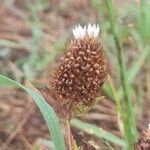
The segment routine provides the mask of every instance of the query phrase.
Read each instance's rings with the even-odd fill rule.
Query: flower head
[[[90,37],[94,37],[95,39],[98,35],[100,30],[99,25],[95,25],[95,23],[92,27],[91,24],[87,24],[89,25],[87,26],[82,27],[79,23],[79,25],[74,28],[76,29],[73,29],[73,34],[76,39],[82,39],[87,35]]]
[[[107,74],[105,58],[104,57],[103,49],[102,45],[98,41],[97,37],[99,33],[99,26],[94,24],[92,27],[89,23],[89,25],[82,28],[79,24],[74,30],[73,28],[73,32],[75,39],[71,40],[71,41],[66,50],[64,54],[60,59],[59,64],[58,62],[58,67],[55,71],[54,75],[51,82],[52,88],[52,92],[55,97],[60,102],[63,107],[67,108],[67,106],[72,109],[71,111],[79,104],[83,104],[86,106],[90,105],[99,95],[101,93],[99,93],[101,86],[102,86]]]

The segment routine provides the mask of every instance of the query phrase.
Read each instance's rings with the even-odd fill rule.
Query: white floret
[[[150,131],[150,123],[149,121],[148,128]]]
[[[73,34],[76,39],[81,38],[83,38],[85,36],[86,32],[85,28],[81,28],[83,27],[80,25],[79,25],[74,28],[76,29],[73,29]]]
[[[82,27],[81,25],[76,26],[74,30],[73,28],[73,34],[76,39],[80,39],[78,38],[83,39],[86,34],[88,34],[90,38],[91,37],[95,37],[95,38],[99,35],[100,29],[98,24],[96,27],[95,23],[92,27],[91,24],[87,24],[89,25],[87,26]]]

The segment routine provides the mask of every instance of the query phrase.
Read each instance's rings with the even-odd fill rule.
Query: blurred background
[[[55,62],[64,51],[65,47],[72,37],[72,29],[78,24],[84,25],[90,23],[95,23],[99,24],[101,29],[100,34],[100,40],[102,43],[108,64],[108,70],[111,80],[116,92],[121,99],[122,93],[120,86],[116,46],[111,30],[111,25],[109,21],[109,16],[105,2],[102,0],[21,0],[0,0],[0,74],[22,83],[29,82],[33,84],[41,84],[45,82],[45,78],[49,76],[55,66]],[[147,0],[112,0],[114,8],[116,13],[115,20],[116,27],[120,42],[123,48],[127,79],[130,84],[131,97],[136,118],[136,125],[139,132],[146,127],[150,119],[150,45],[150,2]],[[49,137],[46,126],[41,114],[32,101],[25,93],[18,89],[6,88],[0,88],[0,147],[4,150],[27,150],[31,149],[36,150],[50,150],[51,144],[47,141]],[[88,113],[82,117],[80,119],[93,124],[121,137],[117,117],[117,113],[113,94],[110,90],[106,80],[103,93],[104,97],[102,101],[98,104]],[[90,136],[78,130],[73,129],[75,136],[83,139],[98,150],[116,149],[120,149],[118,145],[111,144],[103,140],[97,140],[94,136]]]

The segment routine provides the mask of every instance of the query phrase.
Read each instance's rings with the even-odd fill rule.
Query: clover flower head
[[[96,37],[99,35],[100,29],[98,23],[96,26],[94,23],[93,27],[89,22],[88,26],[85,25],[83,28],[79,23],[79,25],[74,28],[76,29],[73,29],[73,34],[76,40],[77,39],[82,39],[87,35],[90,37],[98,38]]]
[[[81,106],[90,107],[91,103],[95,101],[95,99],[101,95],[100,90],[102,86],[107,75],[107,70],[105,58],[103,51],[103,48],[100,41],[97,38],[98,35],[100,30],[99,26],[94,24],[93,27],[90,23],[89,25],[82,27],[81,25],[77,25],[73,30],[73,34],[75,38],[71,40],[67,47],[64,53],[58,62],[57,67],[51,80],[51,91],[54,97],[60,102],[63,107],[64,108],[68,109],[68,112],[70,112],[69,116],[76,116],[76,112],[81,112],[76,110]]]

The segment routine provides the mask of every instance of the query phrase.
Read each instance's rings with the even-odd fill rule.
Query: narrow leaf
[[[53,109],[45,100],[42,95],[37,92],[34,91],[24,86],[19,83],[8,78],[4,76],[0,75],[0,86],[4,86],[15,87],[20,88],[26,91],[33,99],[35,103],[36,103],[40,110],[43,115],[44,118],[46,122],[50,133],[53,141],[55,145],[56,150],[65,150],[65,146],[63,136],[61,132],[61,130],[58,119]]]
[[[76,119],[72,119],[71,121],[71,125],[75,127],[88,133],[89,134],[93,135],[101,139],[104,139],[111,142],[115,144],[117,144],[121,146],[126,147],[126,142],[118,137],[114,135],[113,134],[106,131],[101,128],[99,128],[91,124],[87,123],[81,121]]]

